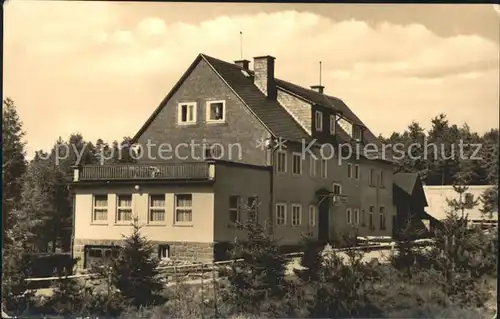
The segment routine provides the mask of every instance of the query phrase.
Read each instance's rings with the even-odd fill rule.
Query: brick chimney
[[[240,60],[234,61],[235,64],[242,68],[246,70],[249,70],[249,66],[250,62],[249,60],[243,59],[244,60]]]
[[[315,91],[321,94],[323,94],[324,90],[325,87],[321,85],[313,85],[315,86],[311,86],[310,88]]]
[[[275,62],[275,58],[271,56],[261,56],[259,57],[254,57],[254,82],[257,87],[270,99],[275,99],[277,94],[276,90],[276,86],[274,76]]]

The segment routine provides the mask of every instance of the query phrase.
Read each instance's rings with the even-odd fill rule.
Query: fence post
[[[212,280],[213,284],[214,302],[214,316],[216,319],[217,317],[218,319],[217,297],[218,299],[217,292],[216,279],[215,272],[215,268],[216,264],[214,259],[212,262]]]

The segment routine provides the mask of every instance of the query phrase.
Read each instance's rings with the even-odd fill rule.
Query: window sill
[[[112,225],[117,226],[132,226],[133,221],[132,220],[130,221],[124,221],[116,222]]]
[[[150,222],[147,224],[146,225],[147,227],[152,226],[152,227],[159,226],[166,226],[166,222],[162,221],[164,222]]]
[[[302,175],[302,173],[292,173],[292,177],[301,177]]]
[[[191,223],[175,223],[171,226],[176,227],[193,227],[195,226]]]
[[[176,125],[179,126],[185,127],[188,126],[195,126],[199,123],[195,122],[177,122]]]
[[[90,225],[95,226],[108,226],[109,224],[109,222],[105,221],[100,222],[98,221],[94,221],[90,223]]]
[[[206,124],[210,124],[211,125],[215,124],[215,125],[219,124],[220,125],[224,125],[228,124],[226,120],[206,120]]]

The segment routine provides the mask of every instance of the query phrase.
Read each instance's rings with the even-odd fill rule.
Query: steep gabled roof
[[[416,173],[397,173],[393,175],[393,183],[406,193],[411,196],[412,195],[418,178],[418,174]]]
[[[136,142],[139,137],[146,129],[193,70],[202,59],[208,63],[215,72],[241,100],[257,118],[269,131],[272,135],[293,141],[309,141],[313,139],[290,114],[277,101],[268,99],[262,91],[260,91],[254,83],[254,71],[246,70],[235,64],[226,62],[200,53],[180,79],[133,138],[132,142]],[[380,146],[378,139],[350,109],[343,101],[335,97],[324,94],[275,78],[277,87],[289,92],[310,103],[332,108],[350,121],[364,127],[363,143],[373,143]],[[339,142],[355,144],[346,132],[337,126],[337,132],[335,139]],[[390,161],[390,153],[383,157],[378,158]],[[374,154],[364,155],[373,158]]]
[[[199,54],[171,90],[137,133],[131,141],[135,143],[174,94],[202,59],[207,62],[228,86],[241,100],[265,127],[276,137],[281,137],[288,140],[299,141],[304,140],[309,141],[311,138],[282,106],[276,101],[269,100],[254,84],[253,77],[247,77],[239,66],[203,54]]]
[[[253,76],[253,72],[247,71],[250,76],[246,76],[242,71],[243,69],[237,65],[220,60],[206,55],[202,55],[203,57],[242,100],[255,114],[260,119],[261,119],[274,135],[278,137],[282,137],[289,140],[300,141],[303,139],[308,140],[312,139],[307,133],[280,104],[276,101],[268,99],[254,84]]]

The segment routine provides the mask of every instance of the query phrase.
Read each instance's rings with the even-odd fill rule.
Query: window
[[[315,114],[315,127],[317,131],[322,131],[323,125],[323,113],[320,111],[316,111]]]
[[[355,167],[354,171],[355,179],[358,180],[360,179],[360,169],[358,164],[356,164]]]
[[[359,223],[359,209],[353,209],[353,220],[354,224],[358,225]]]
[[[196,103],[180,103],[178,106],[178,124],[192,124],[196,123],[196,109],[197,111]]]
[[[316,165],[317,159],[316,159],[312,157],[310,159],[310,175],[311,177],[315,177],[316,175]]]
[[[286,173],[287,169],[287,154],[283,151],[277,151],[277,172],[284,173]]]
[[[381,207],[379,208],[380,218],[380,228],[381,230],[385,230],[386,228],[386,220],[385,207]]]
[[[225,101],[209,101],[208,103],[207,101],[206,117],[206,121],[209,122],[224,122],[225,120]]]
[[[294,153],[292,157],[292,173],[296,175],[301,175],[302,173],[302,161],[301,154],[299,153]]]
[[[160,260],[169,259],[169,245],[159,245],[158,254],[158,256]]]
[[[369,176],[369,185],[371,186],[375,186],[375,179],[374,181],[375,175],[375,171],[374,169],[370,169]]]
[[[366,222],[366,215],[365,217],[366,213],[364,209],[361,212],[361,225],[364,226],[365,226]]]
[[[385,185],[384,178],[384,172],[382,171],[380,171],[380,178],[379,183],[381,188],[382,186],[382,189]]]
[[[369,226],[370,228],[374,228],[374,225],[373,216],[375,208],[374,206],[370,206],[369,209]]]
[[[247,220],[252,223],[257,223],[258,221],[257,217],[258,199],[257,197],[249,197],[248,200],[247,205],[248,209],[247,214]]]
[[[297,226],[301,225],[301,215],[302,206],[298,204],[292,204],[292,226]]]
[[[117,200],[117,221],[131,221],[132,219],[132,195],[118,195]]]
[[[92,220],[95,221],[107,221],[108,207],[108,196],[106,195],[94,195],[93,204],[93,211]]]
[[[346,220],[347,224],[351,224],[352,222],[352,212],[350,208],[347,208],[346,211]]]
[[[342,193],[342,188],[341,184],[335,183],[333,183],[333,188],[332,186],[333,192],[333,194],[336,195],[341,195]]]
[[[353,139],[357,141],[361,141],[362,139],[362,131],[360,126],[355,124],[352,124],[352,133]]]
[[[240,197],[238,196],[230,196],[229,201],[229,219],[231,223],[236,224],[240,222],[240,211],[239,207],[240,201]]]
[[[333,135],[335,134],[336,128],[336,116],[334,115],[330,115],[330,134]]]
[[[221,159],[223,155],[223,149],[222,145],[218,144],[216,145],[211,145],[205,149],[205,159]]]
[[[276,204],[276,225],[286,225],[286,205],[284,204]]]
[[[165,195],[150,195],[149,200],[149,220],[152,222],[164,222],[165,220]]]
[[[347,166],[347,176],[350,180],[352,177],[352,164],[348,163]]]
[[[328,177],[328,169],[327,171],[328,165],[328,161],[326,159],[322,159],[321,162],[321,177],[325,179]]]
[[[310,205],[309,208],[309,226],[311,227],[315,227],[316,225],[316,206],[312,205]]]
[[[175,223],[180,224],[187,224],[192,223],[192,194],[175,194]]]

